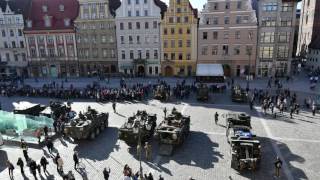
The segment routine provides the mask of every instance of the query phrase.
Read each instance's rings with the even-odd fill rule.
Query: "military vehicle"
[[[155,135],[158,140],[160,145],[159,154],[164,155],[172,155],[174,148],[183,144],[183,143],[187,137],[190,131],[190,116],[185,116],[183,115],[175,109],[173,109],[171,114],[166,117],[159,125],[156,129],[156,131]]]
[[[137,113],[130,117],[128,119],[120,128],[119,131],[119,139],[123,140],[124,141],[129,145],[138,144],[139,138],[139,133],[141,139],[140,139],[142,144],[147,141],[153,136],[155,128],[156,128],[156,121],[157,119],[156,114],[149,114],[145,111],[137,111]]]
[[[70,122],[66,123],[65,126],[65,132],[66,134],[74,139],[78,140],[85,139],[93,139],[100,134],[101,131],[108,127],[108,123],[109,113],[99,113],[95,110],[88,107],[88,111],[83,114],[80,111],[79,116],[75,118],[70,120]]]
[[[208,101],[209,99],[209,87],[208,89],[207,85],[203,84],[200,84],[197,88],[197,100],[200,101]]]
[[[159,86],[158,84],[154,92],[154,99],[156,99],[162,101],[168,101],[169,99],[169,92],[166,86],[167,85],[161,84]]]
[[[247,102],[248,100],[248,93],[238,85],[237,85],[233,87],[232,88],[231,98],[233,102],[237,102],[241,103],[242,102]]]
[[[232,140],[231,143],[231,158],[232,156],[231,163],[231,168],[235,169],[240,171],[246,169],[255,170],[259,168],[259,166],[261,158],[261,149],[260,142],[257,140]]]
[[[40,112],[44,110],[46,107],[46,106],[39,104],[34,104],[29,102],[23,101],[21,102],[15,102],[13,103],[14,109],[13,113],[14,112],[16,114],[22,114],[34,116],[39,116]]]
[[[250,128],[251,128],[251,119],[250,115],[249,115],[245,113],[229,113],[222,116],[225,116],[226,121],[226,125],[227,129],[234,126],[246,126]]]

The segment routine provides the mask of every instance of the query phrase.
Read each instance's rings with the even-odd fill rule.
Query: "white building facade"
[[[24,27],[23,14],[16,12],[10,8],[10,6],[8,2],[4,9],[0,7],[0,34],[1,32],[0,39],[0,76],[25,76],[28,74],[27,69],[27,64],[28,66],[26,51],[25,40],[23,32]]]
[[[155,76],[159,75],[161,70],[160,65],[161,44],[160,39],[161,8],[155,3],[155,0],[123,0],[120,7],[116,11],[116,32],[117,40],[118,62],[119,72],[121,73],[140,76]]]

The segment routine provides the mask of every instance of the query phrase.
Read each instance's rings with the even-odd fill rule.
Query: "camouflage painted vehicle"
[[[145,111],[137,111],[137,113],[131,117],[129,117],[127,121],[120,127],[119,132],[119,139],[120,139],[126,142],[127,144],[132,145],[138,144],[139,137],[139,133],[140,133],[141,140],[142,144],[147,141],[153,136],[155,128],[156,128],[156,121],[157,119],[156,114],[149,114]],[[139,132],[139,126],[141,127]]]
[[[255,170],[259,168],[261,157],[261,146],[259,141],[257,140],[232,140],[230,144],[231,144],[231,158],[232,156],[231,163],[231,168],[241,171],[246,169]]]
[[[246,126],[250,128],[250,129],[252,128],[251,125],[251,119],[250,115],[249,115],[245,113],[229,113],[225,115],[222,116],[225,116],[226,121],[226,125],[227,129],[232,127],[235,126],[239,125],[240,126]]]
[[[232,86],[231,98],[233,102],[236,102],[243,103],[248,101],[248,96],[247,92],[238,85],[233,87]]]
[[[160,84],[162,85],[157,85],[157,86],[154,92],[154,99],[156,99],[162,101],[168,101],[169,99],[169,93],[166,87],[167,86]]]
[[[209,88],[206,86],[208,85],[202,84],[201,83],[197,89],[197,100],[200,101],[208,101],[209,99]]]
[[[189,134],[190,130],[190,116],[184,116],[179,112],[175,110],[177,109],[173,109],[171,114],[166,117],[159,125],[156,130],[155,136],[156,136],[159,141],[160,146],[159,153],[159,154],[164,155],[172,155],[174,148],[183,144],[183,143]]]
[[[90,139],[92,140],[97,136],[104,130],[108,127],[108,122],[109,114],[107,113],[98,113],[96,110],[92,109],[88,109],[88,110],[85,114],[79,113],[78,117],[71,120],[70,121],[70,122],[65,124],[65,132],[67,136],[72,137],[72,138],[77,140],[86,139]]]

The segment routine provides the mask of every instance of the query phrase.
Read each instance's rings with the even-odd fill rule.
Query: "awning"
[[[196,76],[224,76],[223,66],[220,64],[197,64],[197,67]]]

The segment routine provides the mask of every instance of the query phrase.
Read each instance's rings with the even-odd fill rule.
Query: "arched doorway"
[[[173,71],[172,67],[168,66],[166,66],[165,69],[165,76],[173,76]]]
[[[144,76],[145,74],[145,70],[144,66],[138,66],[138,76]]]

